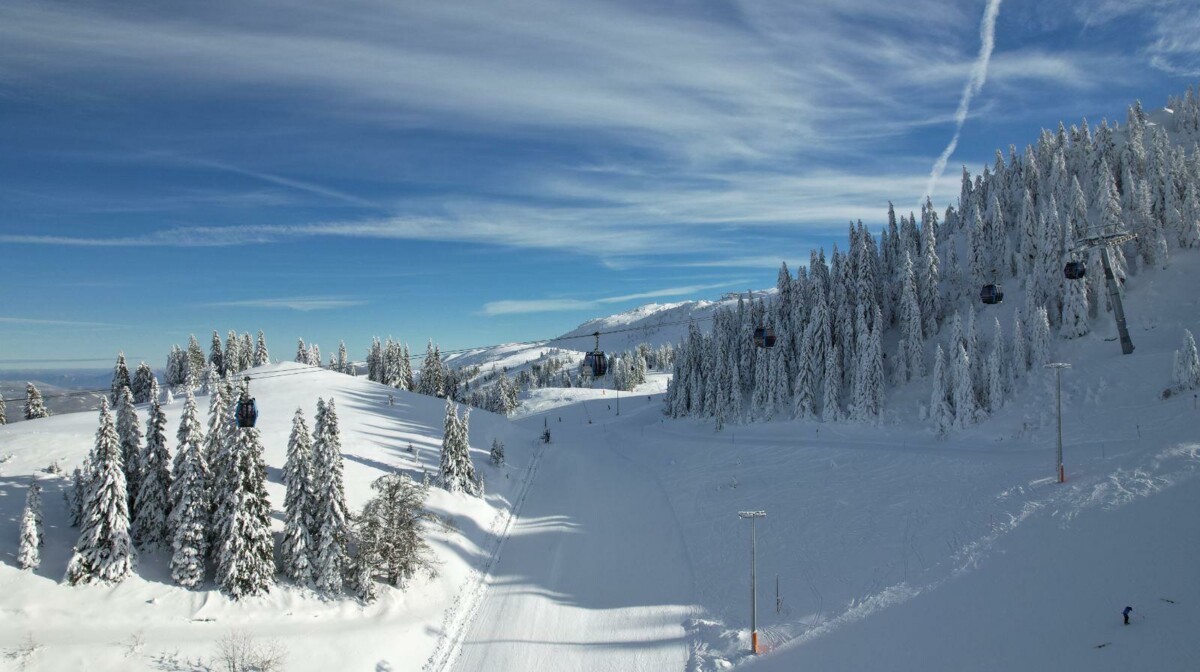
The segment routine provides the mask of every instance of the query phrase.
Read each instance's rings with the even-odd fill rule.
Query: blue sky
[[[985,2],[867,0],[716,2],[408,1],[144,3],[5,0],[0,10],[0,243],[6,279],[0,311],[0,367],[19,368],[32,359],[110,357],[119,349],[161,367],[170,345],[213,330],[266,331],[274,355],[288,357],[298,336],[332,351],[340,337],[360,357],[372,335],[401,337],[419,350],[429,336],[447,348],[553,336],[588,318],[651,302],[714,297],[728,290],[772,286],[779,261],[806,262],[809,248],[843,240],[850,218],[879,227],[889,199],[907,211],[925,194],[934,163],[953,137],[965,87],[972,89],[958,142],[932,192],[940,210],[957,194],[961,165],[975,170],[1010,142],[1022,147],[1061,119],[1120,120],[1135,97],[1153,109],[1200,77],[1200,10],[1189,2],[1003,0],[996,18],[991,59],[980,59]]]

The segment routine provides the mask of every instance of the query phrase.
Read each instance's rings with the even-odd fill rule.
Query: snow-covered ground
[[[1091,336],[1055,344],[1058,356],[1076,367],[1062,376],[1067,484],[1054,483],[1053,378],[1039,369],[1011,403],[981,424],[939,441],[915,415],[929,388],[917,383],[893,391],[883,427],[789,421],[713,428],[709,422],[666,420],[660,412],[665,373],[633,391],[546,388],[530,392],[512,420],[474,410],[470,429],[476,467],[489,478],[485,500],[432,490],[430,508],[454,520],[455,531],[429,530],[440,562],[437,579],[419,578],[404,592],[385,589],[376,605],[323,600],[282,586],[263,599],[232,603],[214,591],[189,592],[170,585],[162,558],[143,558],[137,576],[116,587],[67,587],[60,581],[76,531],[66,527],[59,479],[47,480],[47,535],[41,570],[16,570],[17,522],[29,477],[55,459],[70,469],[91,446],[96,413],[63,415],[0,429],[0,650],[17,652],[28,632],[41,647],[29,660],[41,669],[192,669],[230,629],[280,641],[289,651],[288,670],[710,670],[746,664],[751,669],[1028,670],[1189,669],[1200,656],[1193,630],[1200,619],[1200,525],[1200,411],[1192,394],[1161,398],[1184,327],[1200,333],[1200,302],[1191,291],[1200,263],[1195,253],[1180,252],[1170,268],[1131,279],[1127,307],[1137,351],[1123,357],[1102,317]],[[348,494],[353,508],[365,501],[371,479],[395,467],[417,475],[437,464],[443,413],[442,401],[393,391],[363,380],[289,363],[254,371],[274,506],[282,508],[280,475],[291,414],[300,405],[311,415],[318,396],[335,396],[341,418]],[[737,510],[765,509],[758,527],[759,627],[768,655],[748,656],[750,529]],[[508,468],[491,468],[485,452],[494,436],[508,445]],[[1120,624],[1120,610],[1128,603],[1139,617],[1127,628]],[[169,408],[171,445],[181,402]],[[535,442],[545,426],[553,443]]]

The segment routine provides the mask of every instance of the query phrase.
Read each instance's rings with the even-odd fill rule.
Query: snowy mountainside
[[[69,527],[63,493],[69,481],[42,471],[55,460],[68,472],[80,463],[92,445],[98,421],[94,412],[65,414],[0,428],[0,590],[1,650],[12,651],[28,633],[41,648],[33,659],[44,669],[194,669],[192,662],[210,657],[215,640],[234,629],[256,638],[278,640],[288,651],[288,670],[366,669],[385,664],[414,670],[441,647],[445,629],[459,614],[457,602],[492,558],[534,460],[534,434],[477,408],[470,415],[470,438],[476,471],[487,480],[483,499],[430,488],[426,506],[447,521],[445,529],[430,524],[426,531],[436,556],[437,578],[416,577],[404,591],[381,586],[381,599],[367,606],[352,599],[329,601],[280,581],[266,597],[231,601],[216,590],[210,578],[202,590],[188,591],[173,584],[165,566],[169,556],[157,551],[139,554],[136,575],[115,586],[68,586],[61,580],[79,529]],[[340,419],[346,497],[350,511],[357,511],[371,494],[370,482],[396,469],[417,479],[437,473],[445,407],[443,400],[396,390],[358,378],[289,362],[251,369],[251,390],[258,404],[275,534],[281,533],[284,490],[281,480],[293,412],[302,407],[311,427],[317,398],[335,398]],[[31,477],[42,483],[46,533],[40,568],[30,573],[16,567],[17,524]],[[183,399],[166,406],[169,448],[173,455]],[[506,443],[507,467],[491,467],[487,455],[493,438]],[[127,653],[122,643],[139,633],[145,643],[137,654]],[[145,406],[137,407],[143,423],[147,414]]]
[[[26,395],[26,382],[32,382],[43,396],[45,407],[54,415],[94,410],[99,408],[101,398],[105,397],[106,393],[85,391],[105,388],[109,386],[110,372],[103,375],[104,381],[100,384],[100,376],[85,376],[77,380],[70,376],[14,376],[8,380],[0,380],[0,393],[6,401],[6,413],[7,423],[24,422],[23,406]],[[56,382],[45,382],[47,378]]]

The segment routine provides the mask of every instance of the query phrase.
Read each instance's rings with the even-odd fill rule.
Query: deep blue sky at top
[[[956,109],[978,55],[984,2],[853,0],[686,2],[519,0],[298,2],[285,0],[179,3],[6,0],[0,7],[0,244],[5,279],[0,308],[0,360],[110,356],[119,349],[160,367],[169,347],[195,332],[206,344],[211,330],[266,331],[274,356],[289,357],[299,336],[331,352],[341,337],[360,358],[371,335],[402,337],[419,351],[428,337],[449,348],[552,336],[590,318],[649,302],[714,297],[726,291],[773,285],[778,262],[803,263],[811,247],[843,241],[849,219],[881,225],[889,199],[906,212],[922,199],[934,161],[954,134]],[[1004,0],[985,84],[973,100],[956,150],[932,194],[940,210],[957,194],[961,165],[975,171],[1011,142],[1021,148],[1060,120],[1123,120],[1134,98],[1154,109],[1200,76],[1200,11],[1190,2]]]

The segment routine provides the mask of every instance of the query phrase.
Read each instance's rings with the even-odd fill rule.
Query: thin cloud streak
[[[712,284],[674,287],[627,295],[594,299],[576,299],[570,298],[522,300],[503,300],[490,302],[484,305],[482,313],[489,316],[554,312],[582,311],[612,304],[645,299],[688,295],[703,291],[745,284],[748,280],[740,279],[735,281]]]
[[[969,113],[971,100],[981,89],[986,80],[988,66],[994,46],[995,25],[1002,0],[988,0],[980,27],[981,42],[979,55],[971,72],[971,76],[964,88],[956,114],[955,130],[951,140],[934,164],[922,199],[932,195],[937,182],[941,178],[949,158],[955,150],[965,121]]]
[[[0,317],[0,324],[26,325],[49,326],[84,327],[93,327],[114,328],[128,326],[101,322],[71,321],[63,320],[52,320],[25,318],[7,317]]]
[[[366,305],[367,301],[363,300],[328,297],[295,297],[291,298],[269,298],[205,303],[206,307],[285,309],[303,312],[322,310],[327,310]]]

